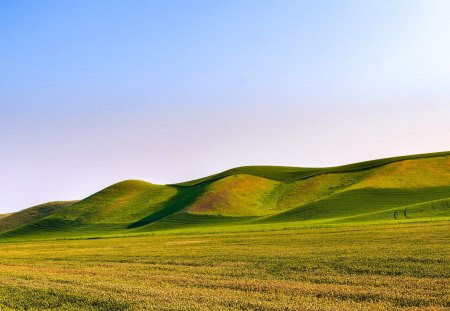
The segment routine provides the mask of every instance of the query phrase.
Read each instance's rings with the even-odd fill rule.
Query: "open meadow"
[[[450,0],[320,0],[252,1],[156,0],[60,1],[0,0],[0,279],[0,311],[138,311],[142,310],[189,311],[450,311]]]
[[[450,303],[450,152],[376,160],[331,168],[240,167],[200,179],[173,185],[157,185],[137,180],[129,180],[112,185],[81,200],[48,202],[0,218],[0,310],[377,310],[449,310]]]
[[[278,228],[248,231],[200,233],[158,233],[135,237],[0,243],[0,310],[133,310],[138,309],[161,310],[394,310],[447,310],[450,306],[450,232],[448,222],[424,222],[381,225],[320,228]]]

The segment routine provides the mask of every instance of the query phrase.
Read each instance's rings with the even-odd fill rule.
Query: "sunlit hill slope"
[[[79,201],[47,203],[5,216],[0,216],[0,239],[38,239],[112,235],[168,230],[198,230],[220,228],[258,227],[296,225],[327,225],[366,224],[384,222],[394,223],[416,221],[450,220],[450,151],[377,160],[330,168],[309,168],[253,166],[237,168],[197,180],[171,185],[155,185],[144,181],[130,180],[115,184]]]

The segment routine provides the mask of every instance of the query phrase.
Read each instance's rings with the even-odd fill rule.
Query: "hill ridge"
[[[303,173],[305,176],[299,176],[299,179],[304,178],[309,178],[321,174],[340,172],[348,172],[364,170],[378,167],[401,161],[437,157],[446,156],[450,155],[450,151],[441,151],[443,152],[438,152],[392,157],[371,160],[358,162],[336,166],[326,167],[303,167],[281,166],[256,165],[242,166],[230,169],[214,174],[205,177],[183,182],[172,184],[169,185],[188,186],[208,180],[216,180],[223,177],[233,175],[239,172],[247,172],[259,169],[274,170],[287,174]]]
[[[342,224],[353,222],[368,222],[417,221],[421,219],[450,219],[448,200],[450,196],[450,152],[439,152],[374,160],[326,168],[306,168],[267,166],[247,166],[235,168],[199,179],[176,184],[159,185],[136,179],[125,180],[109,186],[79,201],[61,204],[49,203],[21,211],[0,219],[0,239],[40,239],[83,236],[101,236],[107,234],[135,234],[139,232],[170,230],[183,230],[187,228],[209,228],[269,224],[296,223],[305,225],[313,223]],[[411,217],[404,211],[405,217],[396,217],[402,209],[411,209]]]

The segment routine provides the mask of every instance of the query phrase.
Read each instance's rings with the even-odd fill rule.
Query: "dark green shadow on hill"
[[[256,220],[255,223],[277,223],[293,221],[305,221],[316,220],[329,221],[334,220],[348,222],[374,220],[382,221],[395,219],[394,212],[390,209],[399,208],[403,208],[410,205],[424,203],[437,200],[444,200],[436,203],[436,209],[443,211],[440,213],[445,215],[446,200],[450,197],[450,186],[444,187],[417,188],[413,189],[365,188],[352,190],[343,192],[308,203],[281,213]],[[389,210],[387,214],[382,211]]]
[[[50,202],[31,207],[21,211],[11,214],[0,219],[0,233],[4,233],[20,227],[23,225],[29,224],[44,218],[65,207],[75,204],[78,201],[56,201],[54,202]]]
[[[57,218],[44,218],[34,222],[30,223],[12,230],[5,233],[0,234],[0,238],[14,238],[22,236],[52,236],[57,235],[63,232],[70,232],[76,228],[83,226],[83,223],[78,221],[61,219]]]
[[[169,216],[182,210],[186,207],[193,203],[205,190],[207,186],[214,181],[207,181],[188,187],[184,187],[173,185],[177,190],[177,193],[170,199],[165,204],[166,206],[162,209],[155,212],[127,226],[127,229],[133,229],[141,227],[157,221]]]
[[[183,230],[188,228],[197,230],[211,228],[235,226],[241,225],[260,217],[257,216],[238,216],[240,217],[227,216],[205,215],[193,214],[186,212],[178,212],[154,222],[148,224],[148,225],[137,228],[133,233],[142,232],[151,232],[171,230]]]

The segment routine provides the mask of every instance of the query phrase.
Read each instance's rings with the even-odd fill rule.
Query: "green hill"
[[[22,226],[36,221],[40,219],[48,216],[55,212],[59,209],[68,206],[78,201],[55,201],[31,207],[21,211],[15,213],[4,215],[4,217],[0,217],[0,234]]]
[[[0,219],[4,218],[12,214],[0,214]]]
[[[155,185],[144,181],[130,180],[115,184],[77,202],[55,202],[33,207],[0,219],[0,238],[38,239],[125,234],[133,234],[158,230],[223,230],[243,228],[261,228],[266,226],[305,225],[335,225],[442,220],[450,220],[450,152],[441,152],[376,160],[329,168],[309,168],[254,166],[236,168],[200,179],[173,185]]]

